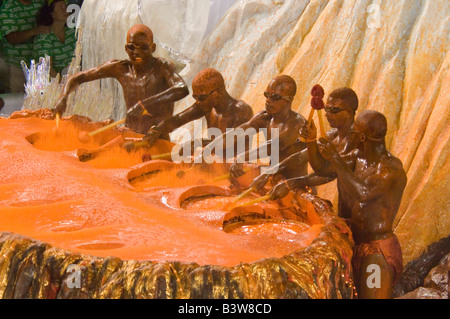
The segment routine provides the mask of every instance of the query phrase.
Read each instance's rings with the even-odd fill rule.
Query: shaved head
[[[360,129],[361,133],[365,133],[369,139],[376,140],[382,140],[385,138],[387,131],[387,120],[385,116],[381,113],[373,110],[366,110],[362,112],[357,118],[355,122],[355,126],[356,126]]]
[[[282,91],[284,94],[282,95],[294,97],[296,93],[297,89],[297,86],[295,80],[291,77],[287,75],[280,75],[276,77],[271,81],[271,86],[273,85],[277,87],[281,87]]]
[[[204,90],[209,92],[218,88],[224,88],[225,84],[224,79],[220,72],[212,68],[208,68],[199,72],[195,77],[193,81],[192,86],[193,90],[197,91],[198,90]]]
[[[136,25],[134,25],[134,26],[130,28],[127,34],[127,42],[130,42],[130,38],[133,36],[141,35],[145,36],[150,43],[153,43],[153,33],[150,28],[144,25],[140,24]]]

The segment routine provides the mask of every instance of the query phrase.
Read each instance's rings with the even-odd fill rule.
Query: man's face
[[[269,84],[264,94],[266,98],[266,102],[265,107],[267,112],[272,115],[276,114],[285,109],[291,107],[293,97],[288,94],[286,87],[282,85],[279,81],[273,80]]]
[[[197,105],[201,108],[203,112],[210,112],[217,104],[218,88],[214,86],[210,85],[205,85],[193,83],[192,87],[193,91],[192,97],[196,100]]]
[[[135,65],[139,65],[144,64],[152,58],[152,55],[155,50],[155,45],[145,34],[139,33],[133,33],[129,35],[128,41],[125,47],[126,51],[130,58],[131,62]]]
[[[327,98],[327,103],[325,107],[326,117],[331,127],[336,128],[340,127],[346,123],[354,117],[353,112],[344,102],[343,100],[331,97]]]

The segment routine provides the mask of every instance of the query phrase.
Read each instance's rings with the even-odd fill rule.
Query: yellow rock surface
[[[405,264],[419,256],[426,246],[450,234],[449,167],[448,162],[449,152],[450,76],[449,72],[450,4],[449,0],[403,0],[399,1],[339,0],[283,1],[251,0],[237,3],[204,41],[193,63],[182,73],[188,84],[199,70],[208,67],[214,67],[223,73],[230,93],[241,98],[253,106],[255,112],[264,109],[264,91],[271,78],[281,73],[290,75],[297,81],[298,91],[293,107],[306,117],[309,112],[310,89],[317,83],[321,84],[327,93],[342,86],[353,87],[360,99],[360,110],[373,109],[384,113],[388,119],[387,145],[392,153],[401,159],[408,174],[408,182],[395,223],[395,231],[402,245]],[[331,200],[336,204],[336,192],[335,183],[320,188],[320,195]],[[176,106],[178,110],[185,109],[193,100],[187,99]]]

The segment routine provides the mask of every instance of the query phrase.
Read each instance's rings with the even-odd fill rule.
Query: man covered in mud
[[[145,135],[151,127],[173,115],[174,103],[188,95],[189,91],[183,79],[176,73],[173,65],[162,59],[153,56],[156,46],[153,40],[153,33],[146,25],[135,25],[128,31],[125,49],[130,59],[125,60],[110,60],[102,65],[76,74],[69,78],[64,88],[63,93],[56,106],[55,111],[61,115],[65,112],[69,95],[81,84],[87,82],[105,78],[114,78],[118,80],[123,89],[127,109],[126,126],[136,132]],[[168,139],[168,135],[162,137]]]
[[[341,199],[350,210],[352,232],[355,243],[354,254],[352,262],[357,290],[360,298],[375,299],[391,298],[394,284],[401,272],[403,265],[401,248],[397,238],[393,232],[393,222],[399,208],[403,192],[407,182],[407,178],[401,161],[388,152],[385,145],[385,138],[387,130],[387,121],[383,114],[376,111],[366,110],[359,115],[354,123],[353,130],[362,146],[360,151],[353,152],[353,161],[350,163],[341,156],[335,146],[325,139],[320,139],[318,146],[321,154],[333,167],[337,174],[341,191],[346,194]]]
[[[297,172],[298,177],[289,179],[285,182],[279,184],[271,191],[272,199],[279,199],[287,196],[290,190],[296,190],[324,184],[336,179],[337,175],[332,165],[320,154],[317,142],[317,130],[312,121],[310,124],[305,124],[301,130],[301,134],[307,143],[307,154],[303,151],[289,158],[281,164],[280,172],[282,173],[286,170],[295,170],[295,162],[302,163],[309,160],[310,165],[314,170],[313,174],[305,175],[301,175]],[[351,88],[344,87],[331,92],[328,98],[324,109],[326,113],[326,117],[332,129],[327,132],[327,138],[335,147],[343,158],[350,157],[350,161],[353,161],[351,153],[357,148],[358,144],[353,133],[353,126],[356,112],[358,108],[359,102],[357,95]],[[345,206],[347,201],[341,200],[341,196],[345,194],[340,189],[340,185],[338,180],[339,199],[338,203],[339,207],[338,210],[339,216],[348,219],[351,217],[350,212],[350,208]],[[267,176],[262,175],[253,182],[256,189],[263,187],[267,182]]]
[[[226,89],[224,79],[220,72],[211,68],[207,68],[198,73],[194,79],[192,84],[193,96],[195,103],[187,109],[171,117],[152,127],[148,134],[142,140],[147,143],[147,147],[151,147],[155,143],[157,139],[192,121],[205,117],[208,128],[218,128],[224,134],[228,128],[235,128],[253,118],[253,109],[247,104],[230,96]],[[203,139],[201,144],[204,146],[212,141],[208,139]]]
[[[287,75],[280,75],[271,80],[264,94],[266,98],[265,110],[257,114],[249,121],[238,127],[243,130],[253,129],[257,130],[264,129],[266,133],[266,142],[271,156],[271,152],[278,152],[279,161],[282,161],[288,157],[304,149],[306,144],[298,141],[300,128],[307,123],[306,119],[301,115],[291,109],[293,100],[297,91],[297,87],[294,79]],[[231,168],[230,173],[231,178],[235,179],[245,174],[243,167],[243,162],[249,160],[251,151],[248,150],[244,153],[237,155],[234,163]],[[300,172],[306,174],[307,170],[306,162],[298,168]],[[278,150],[272,142],[275,138],[278,139]],[[276,136],[272,136],[272,130],[279,132]],[[256,151],[260,158],[260,152],[261,146]],[[277,165],[277,163],[271,163],[271,167]]]

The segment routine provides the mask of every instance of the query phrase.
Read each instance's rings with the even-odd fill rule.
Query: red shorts
[[[361,263],[364,257],[375,254],[379,254],[383,255],[387,263],[391,268],[393,272],[394,276],[394,285],[399,278],[399,277],[403,269],[403,264],[402,253],[400,245],[397,237],[394,234],[393,236],[382,240],[379,240],[361,244],[354,247],[354,253],[352,263],[355,275],[359,277],[361,269]]]

